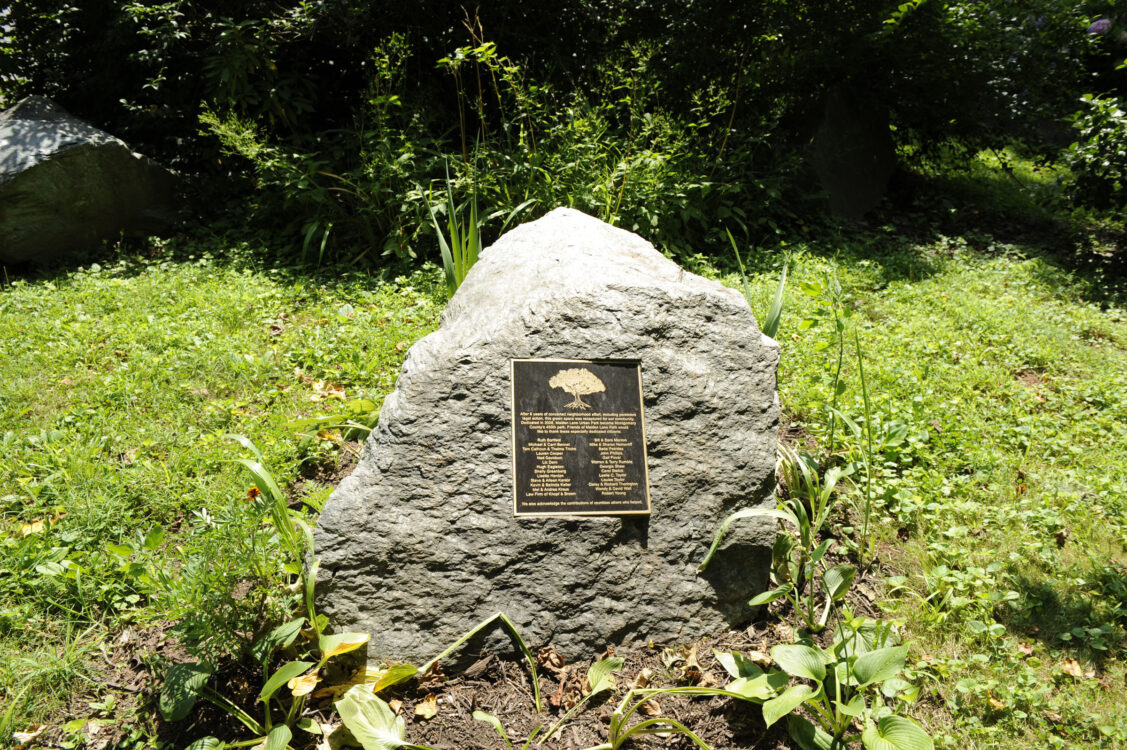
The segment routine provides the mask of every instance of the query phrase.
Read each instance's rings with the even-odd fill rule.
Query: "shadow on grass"
[[[1015,611],[1000,610],[1002,623],[1015,635],[1040,641],[1049,649],[1066,650],[1100,664],[1122,651],[1127,623],[1127,569],[1113,564],[1095,564],[1073,576],[1087,583],[1084,591],[1066,590],[1059,583],[1018,573],[1012,576],[1013,587],[1018,592],[1020,608]]]

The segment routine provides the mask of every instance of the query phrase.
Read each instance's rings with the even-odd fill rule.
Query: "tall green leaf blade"
[[[816,693],[811,687],[803,684],[793,686],[785,691],[779,696],[763,703],[762,710],[765,725],[769,727],[788,714]]]
[[[895,676],[904,668],[908,650],[908,646],[901,646],[877,649],[864,654],[857,659],[853,666],[852,672],[861,687],[874,683],[878,683]]]
[[[775,646],[771,650],[771,656],[780,667],[790,675],[801,678],[814,680],[820,682],[826,678],[825,663],[819,651],[812,647],[800,644],[784,644]]]
[[[497,717],[479,710],[475,710],[472,715],[474,720],[483,722],[492,726],[497,732],[510,750],[512,750],[512,745],[507,736],[500,721]]]
[[[777,509],[751,508],[737,511],[726,518],[722,523],[704,559],[697,569],[699,573],[706,568],[719,546],[728,528],[734,521],[754,517],[769,517],[795,523],[792,515]]]
[[[789,262],[788,258],[784,263],[778,286],[765,318],[762,333],[774,339],[780,325],[784,302],[784,293],[786,284]]]
[[[869,724],[862,733],[862,742],[867,750],[934,750],[934,742],[925,730],[913,721],[905,717],[890,715],[883,718],[875,725]]]

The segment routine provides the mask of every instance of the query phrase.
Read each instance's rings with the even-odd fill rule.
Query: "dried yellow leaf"
[[[309,694],[313,690],[320,680],[317,669],[313,669],[288,681],[287,685],[295,697],[300,697]]]
[[[414,711],[415,715],[425,720],[429,720],[437,714],[438,710],[437,697],[433,694],[429,694],[424,700],[417,704]]]

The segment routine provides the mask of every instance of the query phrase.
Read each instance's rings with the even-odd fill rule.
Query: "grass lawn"
[[[1127,316],[1118,280],[1099,271],[1106,249],[1095,233],[1010,231],[1003,221],[976,221],[970,205],[872,223],[869,228],[789,241],[793,260],[782,327],[779,390],[785,413],[806,446],[856,457],[857,441],[838,422],[831,439],[827,405],[857,420],[864,414],[856,348],[861,350],[872,406],[872,523],[868,540],[861,536],[865,483],[858,473],[842,485],[835,537],[875,564],[859,594],[875,602],[911,646],[909,677],[923,689],[910,712],[948,748],[1127,747]],[[249,637],[288,616],[297,596],[283,587],[287,571],[246,496],[253,481],[235,459],[249,455],[229,434],[249,436],[310,519],[328,494],[337,463],[349,452],[336,429],[299,422],[318,415],[371,412],[390,389],[409,345],[435,327],[445,299],[434,267],[399,277],[275,268],[255,262],[255,248],[224,247],[214,256],[185,238],[146,249],[148,257],[113,258],[81,269],[5,283],[0,290],[0,708],[0,736],[47,722],[44,738],[74,748],[113,734],[116,747],[152,746],[158,726],[152,692],[169,659],[203,656],[219,660],[242,652]],[[106,684],[105,669],[129,638],[144,640],[157,632],[164,647],[138,651],[134,685]],[[760,316],[774,288],[779,256],[751,257],[753,295]],[[693,269],[740,286],[729,265],[698,259]],[[845,322],[839,393],[832,389],[839,358],[834,312]]]

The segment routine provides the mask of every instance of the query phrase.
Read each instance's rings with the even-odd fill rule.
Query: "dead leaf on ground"
[[[414,710],[415,716],[425,720],[432,719],[438,712],[437,696],[434,694],[428,694],[425,699],[416,705]]]
[[[546,671],[550,673],[557,679],[563,679],[566,674],[568,669],[563,658],[554,647],[548,646],[539,649],[536,659],[537,665]]]
[[[650,717],[656,717],[662,713],[661,705],[656,700],[652,699],[641,704],[639,710],[644,714]]]
[[[13,732],[11,738],[20,745],[26,745],[30,743],[43,733],[47,727],[43,724],[31,725],[25,732]]]
[[[653,670],[647,667],[641,670],[636,676],[632,685],[632,689],[645,689],[652,679],[653,675]]]

